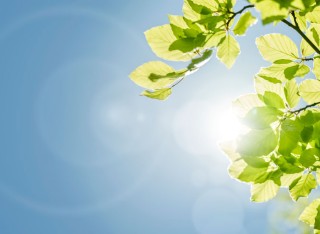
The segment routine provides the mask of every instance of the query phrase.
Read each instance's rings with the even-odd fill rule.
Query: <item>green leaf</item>
[[[278,138],[274,132],[271,128],[265,128],[267,129],[259,130],[252,130],[246,134],[242,136],[239,140],[237,150],[241,155],[250,156],[265,156],[272,152],[274,150],[278,143]]]
[[[312,43],[318,47],[320,46],[319,33],[320,35],[320,25],[316,24],[311,24],[311,26],[307,29],[306,34],[306,35]],[[302,40],[300,46],[302,55],[305,57],[309,56],[315,53],[314,49],[303,39]]]
[[[232,162],[229,167],[228,170],[229,175],[233,178],[241,180],[239,178],[244,171],[245,171],[248,166],[245,162],[246,161],[241,160],[237,160],[239,161]]]
[[[265,92],[272,92],[277,94],[283,99],[285,98],[284,91],[283,87],[281,83],[274,83],[264,78],[256,76],[254,82],[256,83],[254,84],[256,92],[261,95],[264,95]]]
[[[169,51],[180,51],[183,53],[190,53],[194,51],[195,49],[203,46],[206,39],[206,37],[202,35],[199,35],[195,38],[181,38],[173,42],[169,47]]]
[[[305,128],[301,131],[300,135],[303,142],[307,143],[311,140],[313,133],[313,126],[306,126],[308,127],[303,127]]]
[[[240,47],[237,41],[231,35],[227,35],[225,39],[220,43],[218,47],[217,56],[227,67],[227,68],[231,68],[233,65],[236,59],[240,53]]]
[[[299,92],[302,98],[309,104],[320,102],[320,81],[318,80],[307,79],[302,82],[299,87]]]
[[[314,60],[313,72],[317,79],[320,80],[320,59],[319,57],[315,57]]]
[[[158,57],[168,60],[177,61],[186,61],[191,60],[194,56],[195,58],[195,54],[191,53],[185,53],[180,50],[171,50],[169,49],[172,45],[177,39],[177,38],[172,31],[171,26],[169,25],[165,25],[161,26],[155,27],[145,32],[146,39],[152,50]]]
[[[284,74],[287,79],[290,80],[296,77],[303,77],[310,72],[310,68],[306,65],[302,64],[295,64],[295,65],[288,67],[284,70]]]
[[[302,165],[307,168],[313,165],[317,160],[317,157],[319,160],[320,154],[320,150],[316,148],[311,148],[306,150],[301,154],[301,155],[299,160]]]
[[[286,59],[291,60],[299,59],[298,50],[294,42],[288,37],[284,35],[280,34],[267,34],[256,39],[256,43],[259,50],[264,59],[271,62],[274,62],[278,60]]]
[[[218,31],[220,32],[215,32],[217,33],[207,35],[206,39],[204,43],[203,48],[209,48],[216,47],[221,44],[222,41],[225,40],[226,34],[224,31]]]
[[[286,99],[289,106],[289,107],[293,108],[297,106],[300,100],[300,96],[298,94],[298,86],[295,80],[294,79],[287,82],[286,83],[284,89]]]
[[[307,27],[307,25],[306,18],[298,13],[297,11],[295,14],[296,20],[299,26],[299,27],[303,32],[306,31]],[[293,17],[291,13],[289,16],[290,16],[291,23],[294,25],[295,25],[295,22]]]
[[[247,165],[241,172],[236,178],[243,182],[251,183],[254,182],[259,181],[257,182],[261,183],[265,182],[268,178],[269,175],[268,168],[269,167],[257,168]]]
[[[220,142],[219,145],[220,149],[226,154],[231,162],[233,162],[237,161],[241,159],[241,157],[236,151],[236,146],[235,141],[227,141],[225,142]]]
[[[307,74],[308,74],[310,70],[309,67],[303,64],[299,64],[294,62],[289,61],[289,63],[275,63],[268,67],[264,68],[262,68],[257,75],[263,78],[275,78],[280,81],[284,82],[285,81],[290,80],[296,77],[303,77]]]
[[[277,94],[273,92],[267,91],[266,91],[263,96],[263,100],[264,102],[267,106],[274,107],[278,109],[284,109],[285,107],[285,105],[283,99]],[[280,111],[279,114],[281,114]]]
[[[161,89],[165,88],[170,85],[178,79],[184,76],[186,71],[186,70],[177,71],[170,66],[162,62],[158,61],[153,61],[144,64],[140,66],[133,71],[129,76],[133,82],[142,87],[153,90],[157,89]]]
[[[302,213],[299,218],[299,220],[311,226],[315,226],[316,221],[318,223],[320,220],[319,215],[318,217],[319,209],[318,211],[320,204],[320,199],[316,199],[306,207]]]
[[[270,125],[274,122],[278,120],[278,116],[279,117],[284,113],[273,107],[265,106],[263,107],[255,107],[249,111],[245,117],[242,120],[243,123],[251,128],[256,129],[261,129],[270,128]]]
[[[283,155],[290,155],[291,151],[295,148],[300,140],[300,132],[301,132],[303,127],[302,127],[298,121],[295,121],[290,119],[286,119],[282,122],[281,126],[280,135],[279,146],[278,151]]]
[[[302,38],[300,45],[301,54],[305,57],[312,55],[314,53],[315,53],[314,49]],[[314,43],[313,38],[313,32],[311,31],[312,27],[309,27],[311,28],[307,29],[306,33],[305,33],[308,38]]]
[[[301,173],[297,173],[295,174],[283,174],[281,178],[281,187],[289,187],[291,183],[299,177],[301,176]]]
[[[247,12],[243,14],[242,14],[239,20],[235,26],[233,30],[234,34],[237,35],[244,35],[249,27],[256,23],[257,21],[256,17],[255,17],[250,13],[252,12]]]
[[[266,182],[259,184],[252,184],[251,189],[251,201],[258,202],[265,202],[275,197],[279,189],[279,185],[277,185],[274,181],[270,180],[267,180]]]
[[[189,71],[197,69],[202,66],[209,61],[212,55],[212,50],[207,50],[205,51],[204,51],[201,57],[196,58],[192,59],[191,63],[187,67]]]
[[[291,156],[285,156],[281,155],[277,157],[272,157],[273,162],[279,167],[281,171],[287,174],[295,174],[303,171],[304,169],[305,168],[301,167],[299,162],[294,156],[290,155]]]
[[[238,116],[242,118],[243,117],[252,109],[255,107],[263,106],[263,103],[259,98],[257,94],[249,94],[241,96],[234,101],[233,101],[232,105],[233,109]]]
[[[299,115],[299,120],[302,125],[307,126],[311,126],[311,127],[315,125],[320,119],[320,113],[315,110],[317,109],[309,109],[303,112]]]
[[[289,187],[290,195],[291,196],[293,200],[297,201],[300,197],[305,197],[309,195],[312,189],[316,188],[317,187],[317,183],[314,176],[311,174],[305,174],[295,180]]]
[[[193,21],[197,21],[200,20],[203,16],[204,15],[208,15],[212,14],[212,11],[216,9],[216,5],[212,0],[210,5],[209,2],[205,0],[184,0],[183,11],[185,17]]]
[[[313,11],[307,13],[306,15],[306,19],[310,22],[312,23],[316,23],[320,24],[320,6],[316,7],[312,10]]]
[[[288,9],[287,8],[282,6],[280,2],[278,2],[271,0],[265,0],[261,1],[249,1],[255,3],[255,7],[261,12],[261,16],[263,24],[267,24],[276,21],[278,21],[287,17],[288,13]]]
[[[165,88],[163,89],[157,90],[153,92],[151,92],[147,90],[144,91],[140,94],[143,96],[145,96],[153,99],[164,100],[172,93],[171,88]]]

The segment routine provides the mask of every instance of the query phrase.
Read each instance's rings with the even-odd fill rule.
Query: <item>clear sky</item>
[[[231,100],[242,94],[253,92],[253,76],[265,63],[258,54],[254,41],[257,36],[283,28],[261,27],[260,22],[244,37],[239,39],[243,51],[233,69],[229,71],[214,58],[201,70],[176,87],[172,96],[165,103],[138,96],[142,90],[129,80],[128,75],[134,68],[150,60],[158,60],[145,42],[143,32],[151,27],[167,23],[167,14],[180,14],[183,0],[135,0],[89,0],[2,0],[0,10],[0,137],[0,234],[87,234],[225,234],[268,233],[276,201],[266,204],[252,204],[249,200],[249,186],[230,179],[227,174],[228,159],[219,151],[217,143],[230,129],[223,119],[231,119],[228,115]]]

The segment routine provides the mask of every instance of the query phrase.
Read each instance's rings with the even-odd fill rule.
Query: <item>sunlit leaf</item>
[[[283,113],[276,108],[267,106],[263,106],[265,107],[255,107],[249,111],[246,115],[242,120],[242,122],[248,126],[253,129],[262,129],[269,128],[272,123],[278,120],[278,119],[282,114]]]
[[[184,76],[186,70],[177,71],[170,66],[162,62],[158,61],[153,61],[144,64],[140,66],[128,76],[132,79],[131,80],[133,81],[138,85],[145,88],[153,90],[157,89],[161,89],[165,88],[169,85],[170,85],[176,80]]]
[[[318,216],[319,210],[318,211],[320,204],[320,199],[316,199],[306,207],[302,213],[299,218],[299,220],[311,226],[314,226],[316,221],[319,222],[320,220]],[[316,219],[317,217],[317,221]]]
[[[255,107],[258,107],[263,106],[263,103],[257,94],[249,94],[241,96],[234,101],[233,101],[232,105],[234,110],[239,117],[244,117],[249,111]]]
[[[280,136],[279,145],[278,151],[283,155],[290,155],[291,151],[295,148],[300,140],[300,132],[301,132],[303,128],[299,122],[289,119],[285,119],[281,124]]]
[[[163,88],[165,89],[156,90],[152,92],[147,90],[146,90],[140,94],[142,95],[153,99],[164,100],[172,93],[171,88]]]
[[[313,165],[320,156],[320,150],[316,148],[309,148],[311,149],[306,149],[301,155],[299,159],[300,163],[305,167],[309,167]]]
[[[285,108],[285,104],[282,98],[277,94],[273,92],[267,91],[266,91],[263,96],[263,100],[266,105],[272,107],[279,109],[283,109]],[[281,114],[283,112],[278,112],[278,114]]]
[[[320,82],[319,80],[315,80],[307,79],[302,82],[299,87],[299,92],[302,98],[309,104],[320,102]]]
[[[236,59],[240,53],[240,47],[237,41],[231,35],[227,35],[225,39],[219,44],[217,53],[217,57],[229,68],[231,68],[233,65]]]
[[[267,129],[259,130],[252,130],[248,133],[244,135],[239,139],[237,151],[242,155],[251,156],[260,156],[267,155],[273,151],[277,145],[278,143],[278,138],[274,132],[271,128],[265,128]]]
[[[317,183],[313,174],[305,174],[295,180],[289,187],[290,195],[291,196],[293,200],[297,201],[300,197],[305,197],[309,195],[312,189],[316,188],[317,187]]]
[[[300,100],[300,96],[298,94],[298,86],[295,80],[289,80],[285,85],[284,89],[286,100],[289,106],[289,107],[293,108],[297,106]]]
[[[244,35],[249,27],[256,23],[257,19],[250,13],[252,12],[247,12],[242,15],[241,16],[239,20],[235,26],[233,30],[234,34],[237,35]]]
[[[279,185],[275,184],[275,182],[271,180],[267,180],[266,182],[259,184],[252,184],[251,187],[251,200],[255,202],[265,202],[275,197],[279,189]]]
[[[312,12],[308,12],[306,15],[306,19],[310,22],[312,23],[316,23],[320,24],[320,6],[316,7],[315,7]]]
[[[294,42],[288,37],[282,34],[270,34],[263,36],[256,39],[256,43],[259,50],[264,59],[271,62],[275,62],[275,61],[283,59],[294,60],[298,58],[299,58],[298,51],[298,50]]]
[[[171,25],[165,25],[161,26],[155,27],[145,32],[146,39],[152,50],[158,57],[169,60],[176,61],[187,61],[192,59],[192,57],[196,56],[196,54],[190,53],[185,53],[180,50],[169,49],[172,45],[177,39],[175,35],[174,35],[170,26]]]
[[[314,57],[314,61],[313,72],[317,79],[320,80],[320,57],[316,57],[315,59]]]

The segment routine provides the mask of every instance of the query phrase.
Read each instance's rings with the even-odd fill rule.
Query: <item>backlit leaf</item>
[[[187,61],[192,59],[195,55],[196,54],[190,53],[185,53],[180,50],[171,50],[169,49],[172,45],[177,39],[172,30],[170,25],[165,25],[161,26],[155,27],[145,32],[146,39],[152,50],[158,57],[169,60],[176,61]]]
[[[148,97],[153,99],[164,100],[172,93],[171,88],[165,88],[163,89],[157,90],[152,92],[147,90],[144,91],[141,95]]]
[[[252,184],[251,187],[251,201],[258,202],[265,202],[275,197],[279,189],[279,185],[275,184],[275,182],[271,180],[267,180],[266,182],[259,184]]]
[[[252,12],[247,12],[242,15],[241,16],[239,20],[235,26],[233,30],[234,34],[237,35],[244,35],[249,27],[256,23],[257,19],[250,13]]]
[[[305,197],[309,195],[312,189],[316,188],[317,187],[317,183],[314,176],[311,174],[305,174],[295,180],[289,187],[290,195],[291,196],[293,200],[297,201],[300,197]]]
[[[283,59],[294,60],[298,58],[299,58],[298,51],[298,50],[294,42],[288,37],[282,34],[269,34],[264,36],[263,36],[256,39],[256,43],[259,50],[264,59],[268,61],[272,62]]]
[[[239,139],[237,151],[242,155],[251,156],[260,156],[267,155],[273,151],[277,145],[278,143],[278,138],[274,132],[271,128],[265,128],[267,129],[259,130],[252,130],[248,133],[244,135]]]
[[[134,71],[129,76],[133,82],[142,87],[153,90],[165,88],[179,78],[183,77],[186,71],[186,70],[177,71],[170,66],[162,62],[158,61],[153,61],[144,64],[140,66]]]
[[[302,82],[299,87],[299,92],[302,98],[309,104],[320,102],[320,82],[319,80],[315,80],[307,79]]]
[[[231,68],[233,65],[236,59],[240,53],[240,47],[237,41],[231,35],[227,35],[225,39],[221,42],[218,47],[217,56],[227,67],[227,68]]]

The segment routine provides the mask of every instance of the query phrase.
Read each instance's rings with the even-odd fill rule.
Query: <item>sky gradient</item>
[[[0,233],[7,234],[58,234],[82,233],[103,234],[232,234],[269,233],[272,217],[278,206],[277,200],[266,204],[250,204],[249,186],[230,179],[227,173],[228,159],[219,151],[218,143],[230,129],[224,120],[232,117],[228,115],[231,101],[241,94],[253,92],[253,75],[265,64],[253,42],[257,36],[279,30],[296,38],[294,33],[280,25],[262,27],[260,22],[243,37],[239,38],[242,51],[233,69],[228,71],[215,57],[202,69],[177,86],[169,100],[162,102],[139,96],[142,89],[131,82],[128,76],[133,69],[150,60],[158,60],[147,45],[143,32],[151,27],[167,23],[167,14],[181,14],[182,0],[161,1],[58,0],[54,1],[36,0],[8,0],[2,2],[0,10],[0,101],[1,105],[0,210]]]

